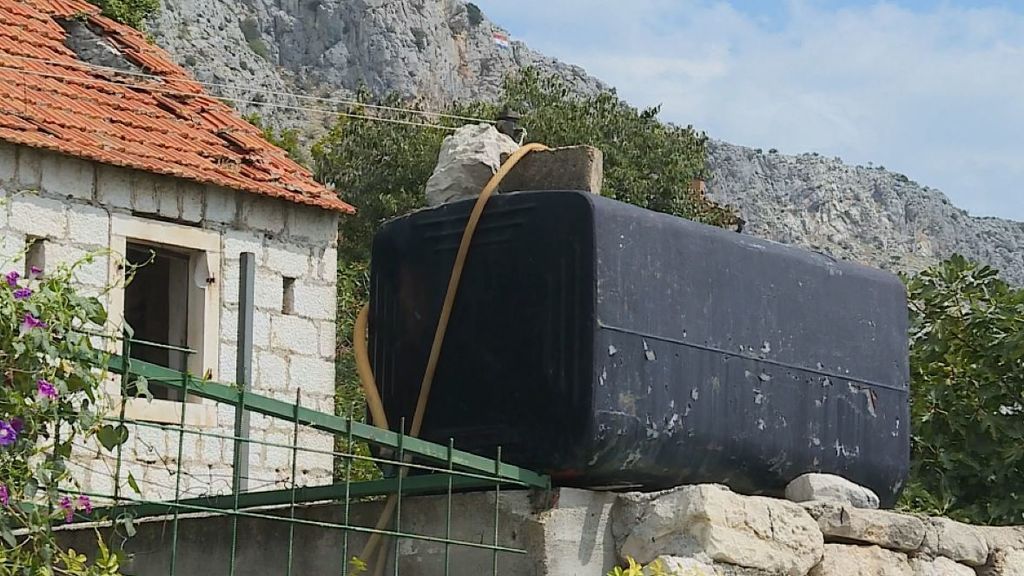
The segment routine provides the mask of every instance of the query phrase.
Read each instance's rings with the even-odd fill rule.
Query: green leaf
[[[127,481],[129,485],[136,494],[140,495],[142,494],[136,480],[131,472],[128,473]]]
[[[129,433],[127,428],[123,425],[114,426],[109,424],[102,427],[97,434],[99,441],[108,451],[112,451],[117,447],[121,445],[127,441]]]

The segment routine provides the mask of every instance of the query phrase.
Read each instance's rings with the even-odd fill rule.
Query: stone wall
[[[327,412],[334,412],[335,291],[337,216],[320,209],[144,172],[100,165],[45,151],[0,143],[0,262],[3,270],[25,268],[23,251],[32,239],[42,239],[45,267],[73,262],[92,252],[97,257],[79,269],[76,279],[84,292],[99,295],[109,306],[118,293],[100,294],[103,287],[117,282],[119,254],[105,254],[118,223],[161,223],[168,232],[165,244],[174,245],[177,237],[197,230],[212,233],[218,247],[219,270],[210,270],[220,294],[214,315],[219,321],[219,332],[204,338],[213,341],[214,358],[206,362],[220,382],[233,382],[235,375],[240,252],[255,252],[257,263],[255,291],[253,387],[256,392],[293,403],[300,387],[304,406]],[[179,434],[157,429],[133,426],[125,453],[129,461],[126,467],[141,485],[145,499],[168,498],[174,493]],[[182,492],[190,496],[230,491],[234,443],[225,439],[186,435],[183,444]],[[249,486],[256,489],[288,486],[291,474],[291,453],[286,448],[251,447]],[[185,404],[191,428],[222,435],[233,434],[234,409],[200,401]],[[110,493],[113,464],[110,456],[97,457],[97,450],[83,447],[77,456],[81,469],[77,471],[87,491]],[[297,478],[299,485],[331,481],[332,456],[300,453]],[[253,437],[291,446],[292,425],[253,415]],[[167,419],[167,401],[157,401],[141,409],[166,425],[176,423],[180,404],[174,405]],[[307,448],[332,450],[331,436],[302,430],[298,444]],[[286,314],[283,308],[284,277],[293,279],[294,307]]]
[[[561,488],[543,494],[502,490],[498,503],[498,545],[526,552],[498,554],[498,576],[603,576],[630,557],[647,564],[658,559],[671,576],[1024,576],[1024,527],[974,527],[941,518],[931,518],[856,507],[833,500],[798,503],[786,500],[738,495],[718,485],[696,485],[654,494],[620,494]],[[236,569],[251,576],[276,575],[287,572],[289,547],[292,551],[292,572],[306,576],[339,574],[342,558],[360,554],[366,533],[327,528],[313,523],[345,523],[359,527],[373,527],[383,504],[379,502],[329,503],[299,507],[294,516],[307,524],[297,525],[291,541],[289,523],[267,518],[242,517],[238,525]],[[454,494],[449,508],[446,496],[404,497],[401,530],[408,535],[443,537],[450,514],[452,538],[461,542],[494,543],[494,492]],[[230,561],[232,520],[228,515],[185,518],[179,528],[177,567],[185,573],[222,573]],[[139,576],[166,575],[171,555],[172,532],[170,519],[154,519],[138,524],[140,534],[125,545],[132,557],[130,572]],[[445,545],[411,537],[389,543],[388,575],[393,572],[396,550],[402,576],[431,576],[444,573]],[[451,576],[478,576],[492,573],[493,554],[486,550],[454,545],[448,549]],[[77,530],[64,536],[78,550],[87,550],[95,536],[88,530]],[[262,513],[290,516],[288,508]]]

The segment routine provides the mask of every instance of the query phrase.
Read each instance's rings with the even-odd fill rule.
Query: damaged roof
[[[0,140],[109,164],[168,175],[346,213],[355,212],[334,191],[315,181],[311,173],[263,138],[261,131],[240,117],[237,112],[219,100],[204,93],[201,85],[137,30],[100,15],[100,9],[82,0],[0,0]]]

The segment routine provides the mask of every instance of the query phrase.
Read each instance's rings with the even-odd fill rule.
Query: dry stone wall
[[[719,485],[684,486],[661,494],[621,494],[611,509],[611,530],[619,560],[631,557],[642,563],[660,562],[664,568],[678,567],[676,574],[691,576],[732,575],[819,576],[1024,576],[1024,527],[979,527],[948,520],[854,506],[838,500],[800,502],[737,494]]]

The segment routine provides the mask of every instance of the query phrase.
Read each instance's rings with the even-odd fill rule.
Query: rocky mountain
[[[746,222],[745,231],[781,242],[807,246],[838,257],[898,270],[915,271],[956,252],[1000,269],[1005,279],[1024,286],[1024,223],[1001,219],[973,217],[957,207],[940,191],[919,184],[900,174],[877,168],[846,165],[841,160],[813,154],[786,155],[713,141],[709,143],[708,164],[711,175],[707,187],[712,199],[736,207]]]
[[[455,100],[488,99],[497,96],[502,78],[511,70],[530,65],[564,78],[579,92],[590,93],[606,86],[581,69],[534,52],[521,42],[505,42],[507,32],[487,19],[475,5],[458,0],[161,0],[161,12],[148,26],[157,43],[167,49],[215,93],[232,99],[243,112],[258,112],[280,124],[307,125],[328,123],[339,106],[315,98],[343,98],[362,85],[378,94],[397,92],[436,105]],[[851,166],[813,154],[791,156],[764,152],[720,142],[710,143],[708,162],[712,175],[707,188],[714,199],[735,206],[747,222],[747,232],[779,241],[804,245],[841,257],[901,270],[916,270],[954,252],[997,266],[1010,281],[1024,285],[1024,223],[971,216],[953,206],[942,193],[885,170]]]

